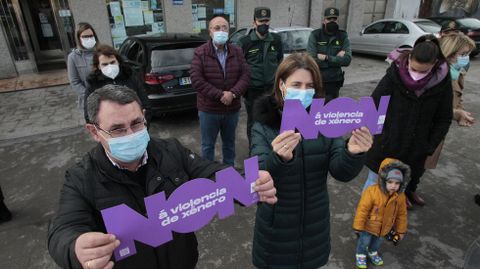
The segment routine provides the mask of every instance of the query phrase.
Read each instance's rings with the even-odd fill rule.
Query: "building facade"
[[[251,26],[253,22],[253,9],[258,6],[269,6],[272,11],[272,26],[308,26],[316,29],[322,25],[323,10],[328,7],[335,7],[340,9],[339,25],[350,33],[358,33],[366,24],[385,17],[408,17],[418,13],[420,0],[408,0],[409,5],[401,4],[406,1],[394,0],[149,0],[143,1],[135,0],[0,0],[0,15],[2,19],[0,34],[0,55],[3,59],[0,63],[0,78],[16,77],[20,74],[33,73],[56,68],[65,68],[65,58],[75,45],[75,25],[79,22],[88,22],[93,25],[101,42],[118,47],[127,36],[163,32],[187,32],[207,35],[208,22],[214,16],[221,14],[229,20],[232,32],[241,27]]]

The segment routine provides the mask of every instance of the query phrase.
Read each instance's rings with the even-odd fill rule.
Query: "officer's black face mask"
[[[335,34],[337,33],[339,29],[339,25],[334,21],[331,21],[325,24],[325,28],[327,32],[327,33],[331,34]]]
[[[257,28],[258,33],[261,35],[265,35],[267,34],[269,29],[269,25],[267,24],[260,24],[262,25],[257,25],[256,30]]]

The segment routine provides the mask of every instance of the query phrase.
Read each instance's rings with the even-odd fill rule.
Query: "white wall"
[[[399,1],[396,1],[396,4],[395,9],[393,13],[393,18],[399,18],[410,19],[417,18],[419,13],[420,5],[421,0],[403,0]]]
[[[237,0],[237,10],[238,18],[237,22],[238,28],[253,25],[253,16],[255,7],[263,6],[271,8],[271,24],[273,27],[288,26],[289,24],[299,26],[307,26],[308,22],[308,0],[241,0]]]

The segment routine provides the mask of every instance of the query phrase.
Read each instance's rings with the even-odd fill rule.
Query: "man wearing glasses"
[[[209,32],[211,39],[206,43],[195,49],[190,71],[193,88],[197,91],[197,105],[200,124],[202,156],[209,160],[214,160],[215,144],[219,132],[222,139],[223,164],[234,165],[235,155],[235,134],[239,116],[239,111],[241,106],[240,99],[245,92],[249,83],[249,68],[243,56],[241,48],[236,45],[227,43],[229,30],[229,23],[225,18],[218,16],[212,19],[209,23]]]
[[[86,99],[90,123],[86,124],[87,130],[98,145],[84,156],[83,160],[67,170],[59,204],[59,209],[49,228],[48,237],[48,248],[51,255],[61,268],[110,269],[115,265],[111,259],[113,250],[120,244],[113,234],[107,234],[100,214],[101,210],[118,205],[123,204],[146,216],[144,197],[164,191],[168,197],[176,188],[191,179],[198,178],[212,178],[216,172],[226,166],[202,158],[181,145],[176,139],[151,139],[146,128],[144,115],[139,98],[134,91],[119,85],[106,85],[93,93]],[[137,254],[116,263],[114,268],[173,268],[194,268],[198,258],[197,243],[194,233],[180,234],[174,233],[172,241],[156,248],[137,243]],[[264,171],[260,171],[256,186],[261,202],[276,203],[275,190],[271,176]]]
[[[323,24],[322,28],[312,31],[309,38],[307,50],[310,55],[314,58],[320,68],[325,94],[325,98],[327,102],[330,100],[338,97],[340,88],[343,86],[344,78],[344,73],[341,68],[343,66],[348,66],[353,58],[347,33],[339,28],[337,21],[339,16],[339,9],[331,7],[326,9],[325,8]]]
[[[250,67],[250,83],[244,96],[244,100],[247,113],[247,135],[250,143],[251,132],[251,128],[253,124],[253,104],[258,98],[268,92],[272,91],[274,82],[275,74],[278,66],[283,59],[283,48],[281,38],[278,34],[269,32],[269,28],[271,15],[271,10],[267,7],[257,7],[254,11],[254,30],[239,40],[239,46],[241,46],[246,60]]]

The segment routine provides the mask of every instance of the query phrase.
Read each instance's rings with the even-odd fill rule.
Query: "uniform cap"
[[[339,9],[332,7],[328,7],[330,8],[325,9],[324,14],[324,18],[331,18],[333,17],[338,18],[339,16]]]
[[[266,7],[256,7],[254,11],[254,18],[259,20],[266,19],[270,19],[271,17],[271,12],[270,8]]]

